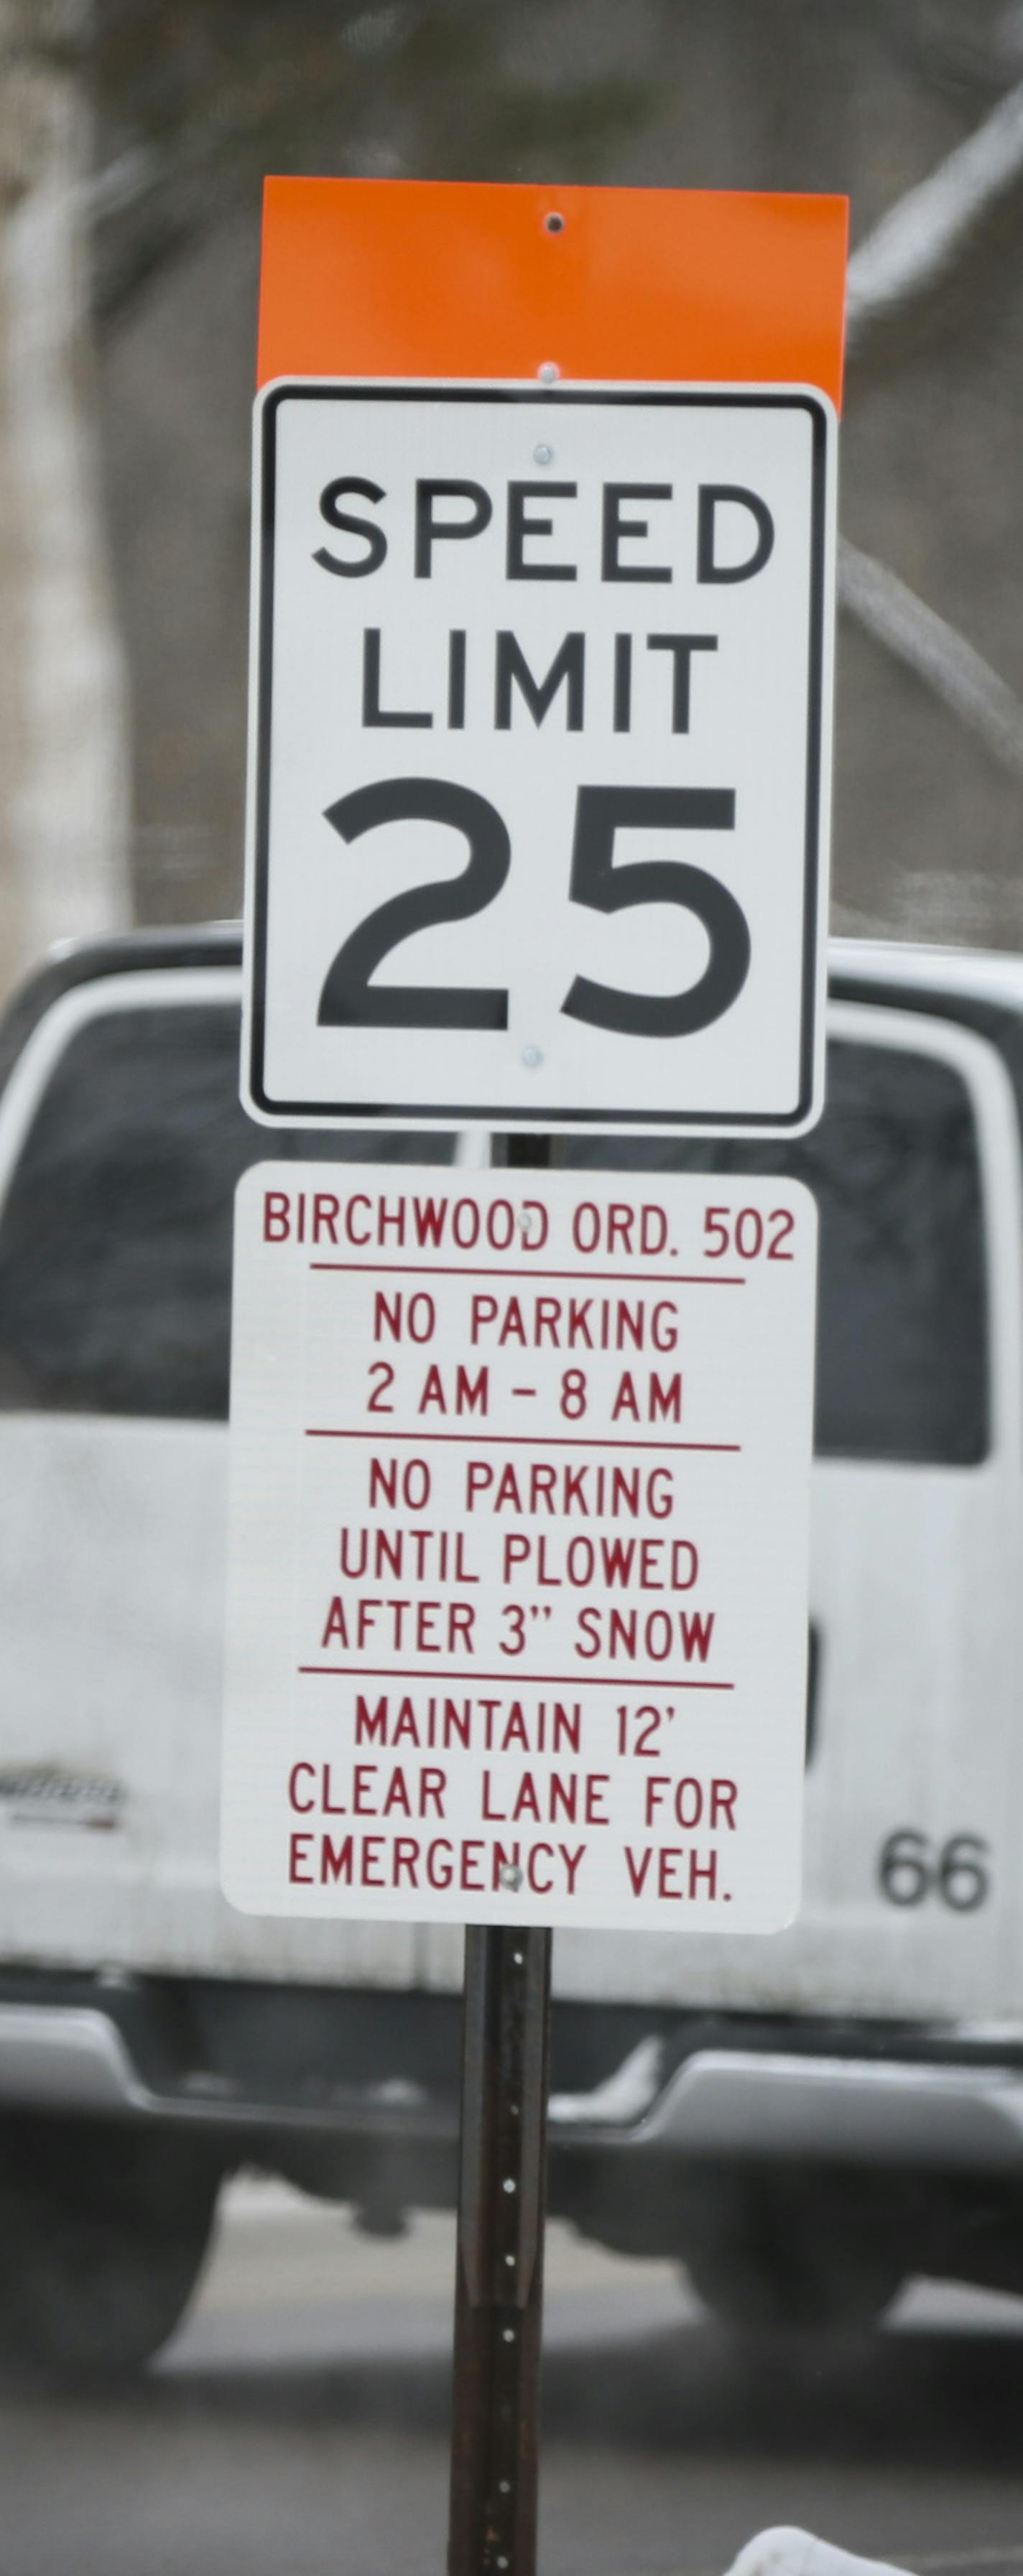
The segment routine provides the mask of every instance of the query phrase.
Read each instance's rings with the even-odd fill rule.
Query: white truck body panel
[[[812,1613],[822,1641],[815,1750],[808,1774],[805,1903],[794,1927],[773,1938],[563,1935],[556,1946],[555,1988],[577,1998],[1023,2026],[1023,1915],[1016,1891],[1023,1741],[1018,1722],[1023,1514],[1023,1210],[1018,1117],[1004,1065],[986,1040],[939,1018],[884,1007],[884,982],[959,989],[1023,1010],[1023,967],[1002,961],[843,945],[842,960],[878,985],[878,1006],[833,1005],[834,1036],[934,1058],[964,1081],[978,1127],[989,1301],[990,1440],[986,1457],[969,1465],[822,1458],[814,1468]],[[462,1979],[458,1929],[251,1920],[234,1912],[218,1893],[216,1858],[227,1435],[220,1423],[12,1409],[0,1413],[0,1631],[6,1639],[0,1709],[0,1954],[7,1962],[195,1976],[454,1989]],[[29,1042],[0,1103],[0,1212],[40,1098],[67,1041],[96,1014],[149,1004],[238,1003],[240,977],[212,969],[140,973],[82,985],[55,1004]],[[962,1833],[986,1844],[991,1892],[972,1910],[937,1901],[894,1907],[878,1890],[877,1861],[888,1836],[918,1831],[937,1852]]]

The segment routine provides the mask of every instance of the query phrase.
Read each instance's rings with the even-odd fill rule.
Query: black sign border
[[[483,1126],[500,1129],[622,1130],[636,1132],[788,1133],[805,1127],[812,1108],[816,1035],[823,687],[828,408],[813,390],[790,391],[641,388],[449,384],[282,380],[271,385],[263,401],[260,454],[260,536],[255,833],[251,950],[246,920],[246,986],[250,997],[248,1067],[250,1100],[266,1123],[280,1125],[367,1127],[377,1120],[415,1128]],[[612,404],[667,408],[805,410],[812,424],[810,594],[799,1102],[791,1112],[685,1111],[373,1103],[271,1102],[264,1085],[269,847],[269,782],[272,692],[277,411],[286,400],[332,401],[353,399],[537,405],[544,411],[563,405]]]

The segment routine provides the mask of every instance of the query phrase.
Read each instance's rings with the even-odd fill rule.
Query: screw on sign
[[[467,1925],[450,2552],[452,2576],[534,2569],[551,1924],[767,1929],[798,1902],[815,1209],[795,1184],[651,1176],[649,1183],[545,1172],[550,1130],[795,1134],[820,1115],[834,529],[834,407],[840,399],[844,202],[671,192],[270,181],[261,298],[242,1099],[268,1125],[505,1128],[493,1174],[268,1164],[247,1176],[237,1202],[223,1872],[233,1902],[263,1912],[463,1921]]]

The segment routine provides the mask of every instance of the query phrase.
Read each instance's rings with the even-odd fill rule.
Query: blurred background
[[[2,0],[0,20],[0,974],[5,987],[51,938],[116,925],[232,915],[239,908],[244,758],[249,449],[262,174],[274,172],[848,191],[854,249],[842,509],[845,538],[838,710],[834,916],[837,929],[1010,946],[1023,944],[1023,647],[1012,568],[1023,500],[1023,272],[1019,258],[1023,155],[1023,9],[1018,0],[629,0],[187,0]]]
[[[853,218],[843,468],[833,925],[846,933],[1023,949],[1023,645],[1018,566],[1023,502],[1023,0],[22,0],[0,0],[0,999],[56,939],[235,915],[240,907],[245,746],[250,443],[262,187],[265,172],[848,192]],[[235,2182],[197,2308],[150,2376],[115,2388],[87,2383],[62,2401],[0,2388],[1,2557],[14,2576],[180,2576],[439,2566],[443,2546],[453,2228],[429,2208],[395,2243],[371,2206],[363,2239],[285,2182]],[[801,2520],[932,2576],[1023,2566],[1023,2306],[1000,2289],[917,2282],[902,2294],[883,2337],[731,2339],[680,2285],[676,2260],[640,2261],[571,2239],[563,2224],[551,2236],[544,2552],[547,2567],[615,2576],[718,2570],[758,2523]],[[95,1650],[97,1741],[112,1733],[111,1620],[81,1534],[97,1524],[96,1563],[139,1520],[163,1626],[141,1582],[123,1623],[177,1684],[174,1567],[198,1590],[208,1485],[189,1469],[166,1511],[164,1466],[106,1535],[71,1428],[25,1527]],[[83,2183],[75,2141],[43,2177],[29,2139],[38,2236],[91,2296],[63,2203]],[[148,1090],[117,1075],[117,1115],[154,1118],[201,1120],[156,1053]],[[98,1183],[76,1130],[68,1151],[96,1208],[137,1215],[111,1107],[112,1146]],[[956,1270],[979,1314],[958,1201],[943,1233],[920,1230],[920,1276]],[[896,1202],[921,1226],[898,1163],[882,1203],[868,1157],[863,1192],[879,1228]],[[25,2234],[24,2206],[0,2168],[5,2261]],[[137,1306],[119,1307],[102,1274],[113,1343],[134,1353]],[[211,1741],[205,1701],[196,1698],[188,1741],[197,1776]],[[13,1445],[4,1478],[14,1530],[28,1473]],[[214,1069],[233,1119],[234,1019]],[[1013,1886],[1018,1808],[1006,1794],[1005,1887]],[[89,1699],[85,1661],[75,1661],[67,1734]],[[10,1810],[44,1775],[22,1764],[7,1780]],[[82,1268],[66,1265],[67,1307],[88,1316]],[[917,1149],[900,1082],[896,1123],[903,1161]],[[171,1397],[149,1411],[188,1417],[225,1408]],[[219,1639],[219,1560],[210,1549],[209,1634]],[[955,1170],[944,1125],[924,1176]],[[166,1812],[176,1818],[177,1763],[168,1729]],[[32,1590],[12,1541],[8,1596]],[[226,1216],[216,1311],[227,1334]],[[90,1959],[115,2000],[132,1978]],[[967,1337],[943,1321],[939,1366]],[[194,1017],[186,1070],[205,1082]],[[190,1241],[172,1188],[165,1225]],[[930,1624],[906,1592],[913,1635]]]

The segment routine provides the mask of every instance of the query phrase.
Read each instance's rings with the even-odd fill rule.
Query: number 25
[[[732,894],[707,871],[683,861],[640,861],[614,866],[615,833],[622,828],[733,830],[735,794],[729,789],[582,786],[578,791],[568,899],[605,915],[643,904],[671,904],[692,914],[706,930],[710,952],[702,976],[681,994],[640,995],[576,975],[561,1007],[565,1015],[599,1028],[634,1037],[671,1038],[692,1034],[721,1017],[739,995],[749,970],[750,940],[746,917]],[[319,1025],[503,1030],[508,1026],[508,991],[499,987],[374,986],[369,979],[391,950],[418,931],[483,912],[501,891],[510,869],[511,847],[505,822],[487,798],[454,782],[423,778],[385,780],[354,791],[327,809],[326,818],[347,844],[392,821],[438,821],[462,833],[468,845],[468,863],[460,876],[409,889],[372,911],[341,946],[324,979],[318,1011]]]

